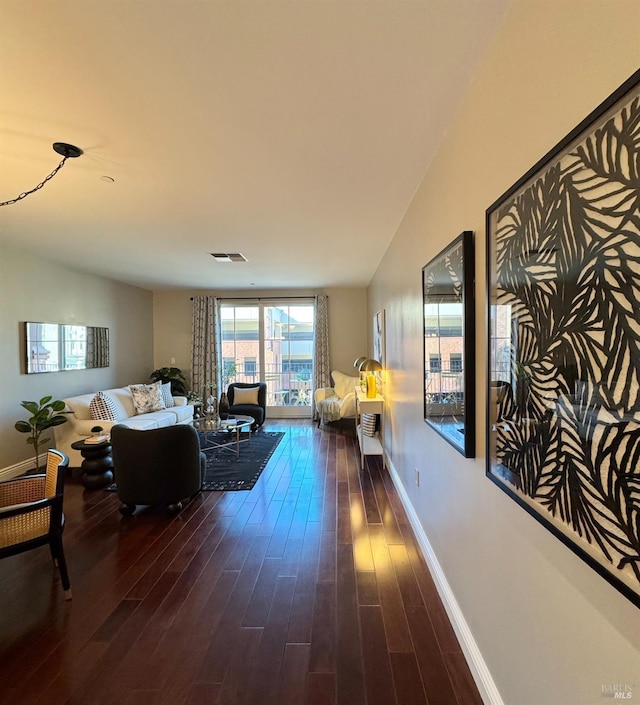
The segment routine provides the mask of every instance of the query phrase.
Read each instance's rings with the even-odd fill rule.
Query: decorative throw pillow
[[[171,381],[160,385],[161,393],[165,406],[165,408],[170,408],[176,406],[171,392]]]
[[[149,385],[144,384],[136,385],[129,385],[136,414],[142,414],[161,410],[165,409],[165,404],[163,400],[160,387],[161,383],[157,382]]]
[[[259,386],[254,387],[242,388],[234,387],[234,396],[233,405],[258,405],[258,398]]]
[[[363,434],[371,437],[375,435],[377,422],[377,414],[362,414],[361,419],[361,426]]]
[[[117,420],[116,416],[117,412],[115,404],[112,398],[108,395],[102,392],[97,392],[92,399],[89,405],[90,418],[94,420],[113,421]]]

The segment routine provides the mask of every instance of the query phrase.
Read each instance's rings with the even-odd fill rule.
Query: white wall
[[[485,477],[485,425],[486,349],[484,220],[486,208],[640,66],[640,3],[635,0],[516,0],[512,5],[406,215],[369,288],[369,313],[386,308],[387,344],[387,449],[428,539],[503,700],[508,705],[585,705],[602,703],[602,684],[625,683],[634,686],[633,702],[640,702],[640,610],[613,588]],[[422,422],[422,368],[421,267],[466,228],[476,232],[477,402],[477,459],[466,460]],[[420,488],[414,485],[414,468],[421,470]]]
[[[27,418],[27,413],[20,405],[21,400],[38,400],[46,395],[61,398],[131,383],[147,381],[152,368],[152,296],[151,292],[62,266],[7,244],[1,244],[0,250],[0,362],[2,373],[2,393],[0,397],[0,471],[33,456],[31,447],[25,443],[26,435],[18,433],[14,428],[15,420]],[[110,364],[109,368],[26,375],[24,371],[24,336],[22,323],[26,321],[36,321],[109,327],[110,340]]]
[[[169,366],[171,358],[175,358],[175,365],[190,375],[191,353],[192,297],[196,295],[209,295],[224,298],[236,298],[259,297],[266,298],[312,296],[317,292],[309,290],[228,290],[184,291],[154,291],[154,351],[155,367]],[[322,291],[328,295],[330,347],[330,356],[332,367],[350,375],[356,374],[353,365],[354,360],[367,352],[367,338],[371,322],[367,314],[366,290],[362,288],[329,288]]]

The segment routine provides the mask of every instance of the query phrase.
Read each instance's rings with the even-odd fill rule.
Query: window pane
[[[223,304],[221,308],[221,324],[222,354],[223,362],[221,372],[222,389],[226,390],[230,382],[253,382],[259,380],[259,367],[257,362],[259,358],[259,307],[255,305],[241,305]],[[248,371],[245,366],[247,360],[250,362]]]
[[[304,304],[278,305],[266,306],[264,312],[265,348],[265,380],[267,381],[269,406],[309,406],[311,402],[311,388],[314,330],[314,306]]]

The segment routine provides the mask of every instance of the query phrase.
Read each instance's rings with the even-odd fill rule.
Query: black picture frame
[[[423,316],[424,404],[424,421],[467,458],[475,457],[475,331],[474,288],[475,271],[473,231],[464,231],[454,241],[422,268]]]
[[[488,309],[487,476],[635,605],[640,604],[640,70],[614,92],[487,210],[487,303]]]

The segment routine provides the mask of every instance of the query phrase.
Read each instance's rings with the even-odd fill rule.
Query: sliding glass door
[[[267,383],[267,415],[273,417],[310,417],[312,408],[312,384],[315,304],[312,299],[248,301],[221,301],[221,342],[222,364],[221,371],[223,390],[231,382],[254,382],[263,381]]]

